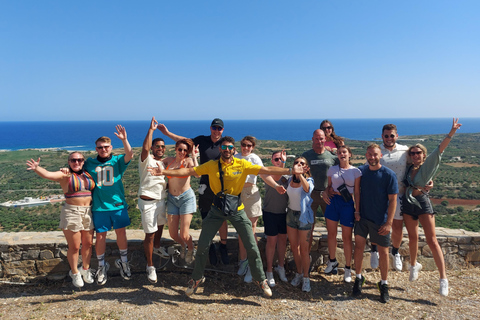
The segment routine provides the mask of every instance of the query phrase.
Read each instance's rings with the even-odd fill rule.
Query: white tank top
[[[301,205],[300,207],[301,197],[302,188],[301,186],[296,188],[292,187],[291,186],[289,182],[287,189],[287,193],[289,198],[289,202],[288,206],[291,210],[296,211],[301,211]]]

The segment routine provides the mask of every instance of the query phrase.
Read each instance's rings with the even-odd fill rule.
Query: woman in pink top
[[[320,125],[320,129],[324,131],[326,139],[325,145],[325,149],[334,153],[336,153],[337,148],[344,145],[344,139],[341,137],[336,135],[335,132],[334,128],[332,124],[329,120],[323,120]]]

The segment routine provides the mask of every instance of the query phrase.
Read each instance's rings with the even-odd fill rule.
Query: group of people
[[[138,204],[145,233],[144,247],[147,263],[147,279],[153,283],[158,281],[152,255],[169,256],[160,243],[164,225],[168,224],[170,237],[181,245],[181,257],[188,263],[196,262],[185,294],[190,295],[205,281],[204,272],[208,256],[211,264],[218,264],[217,250],[224,265],[229,263],[227,247],[227,220],[235,227],[239,236],[239,274],[248,282],[256,281],[267,297],[272,295],[271,287],[275,286],[274,269],[281,281],[287,282],[284,264],[288,237],[297,270],[290,283],[306,292],[311,290],[310,282],[311,250],[316,212],[320,207],[325,216],[328,235],[329,260],[325,269],[325,274],[337,274],[339,264],[336,258],[338,222],[341,226],[345,260],[344,281],[352,282],[352,255],[355,262],[355,279],[352,295],[359,295],[366,278],[362,275],[362,260],[368,235],[372,244],[371,268],[380,267],[381,279],[378,284],[381,302],[389,301],[387,277],[389,265],[389,248],[391,243],[395,269],[403,270],[401,257],[398,252],[403,237],[402,230],[404,221],[409,235],[410,263],[410,281],[416,280],[422,267],[416,260],[418,241],[418,221],[422,223],[427,241],[440,273],[440,294],[448,295],[448,285],[442,251],[436,239],[434,213],[428,195],[443,152],[461,124],[454,118],[451,130],[439,146],[427,157],[426,148],[420,144],[408,147],[397,144],[398,134],[395,124],[386,124],[382,131],[383,145],[369,144],[366,153],[366,164],[358,168],[351,165],[352,151],[335,132],[332,123],[325,119],[313,133],[311,149],[296,157],[291,168],[285,168],[287,157],[285,150],[272,152],[271,166],[265,167],[254,151],[257,139],[248,135],[241,140],[241,152],[237,153],[234,138],[223,136],[224,122],[219,118],[212,120],[209,136],[200,136],[190,139],[170,132],[167,127],[152,118],[143,146],[139,162],[140,183]],[[125,155],[112,155],[111,139],[101,136],[96,142],[97,157],[86,160],[80,152],[69,154],[69,168],[52,173],[39,166],[40,159],[27,161],[28,168],[44,178],[59,182],[65,194],[66,202],[62,209],[60,226],[66,237],[73,284],[79,288],[85,283],[106,284],[109,265],[105,260],[106,232],[114,228],[121,257],[114,262],[122,277],[127,280],[131,277],[127,254],[126,226],[130,225],[121,177],[134,157],[125,128],[118,126],[115,135],[123,142]],[[196,208],[195,194],[190,185],[190,176],[200,178],[198,206],[202,216],[202,229],[196,250],[189,232],[190,223]],[[263,216],[266,239],[266,270],[265,274],[255,235],[257,219]],[[165,144],[162,138],[152,138],[156,129],[175,141],[175,156],[164,158]],[[99,268],[94,275],[90,268],[94,229],[97,233],[95,248]],[[258,174],[265,181],[265,195],[262,202],[257,185]],[[216,246],[212,241],[218,230],[221,242]],[[80,243],[83,266],[78,270]],[[278,266],[273,267],[275,250],[278,254]],[[352,232],[356,241],[353,249]]]

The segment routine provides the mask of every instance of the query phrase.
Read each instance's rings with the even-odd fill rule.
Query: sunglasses
[[[330,129],[330,130],[334,128],[331,126],[325,126],[327,127],[323,127],[320,129],[325,130]]]
[[[186,152],[189,150],[187,149],[178,148],[177,151],[182,152]]]
[[[164,145],[154,145],[154,148],[157,149],[164,149],[167,147]]]
[[[99,146],[95,148],[99,150],[106,149],[107,149],[111,147],[111,145],[107,146]]]
[[[69,160],[70,162],[75,163],[83,163],[84,161],[84,159],[82,158],[73,158]]]
[[[227,149],[229,150],[233,150],[234,146],[232,145],[221,145],[221,149],[223,150],[227,150]]]
[[[384,135],[384,138],[395,138],[395,135],[394,134],[386,135],[388,134]]]
[[[301,161],[296,161],[295,160],[294,165],[301,164],[303,166],[307,165],[306,164],[305,162]]]
[[[276,161],[280,161],[283,159],[281,158],[273,158],[273,161],[278,162]]]
[[[251,144],[241,143],[241,146],[247,148],[251,148],[254,146]]]
[[[211,129],[215,131],[221,131],[224,129],[221,127],[215,126],[211,126]]]
[[[416,155],[424,154],[423,153],[423,151],[413,152],[415,151],[410,151],[409,153],[411,156]]]

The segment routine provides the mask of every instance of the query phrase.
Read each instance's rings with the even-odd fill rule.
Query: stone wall
[[[55,280],[60,280],[66,277],[70,268],[66,257],[67,253],[67,245],[62,232],[56,231],[54,232],[36,232],[0,233],[0,276],[3,280],[23,282],[42,279]],[[437,237],[444,252],[447,269],[455,270],[469,265],[480,266],[480,234],[466,231],[437,228]],[[140,230],[127,230],[129,242],[129,258],[133,273],[145,272],[146,261],[143,250],[143,243],[144,233]],[[323,268],[328,260],[328,255],[326,231],[324,228],[316,228],[314,234],[314,241],[311,254],[314,266]],[[231,263],[226,266],[220,265],[208,268],[224,272],[235,272],[237,259],[237,243],[234,230],[230,228],[228,245]],[[436,269],[430,250],[426,244],[424,235],[420,232],[418,260],[423,266],[423,270],[432,270]],[[115,259],[120,256],[115,241],[115,232],[108,232],[106,259],[110,264],[109,274],[118,274],[118,270],[114,266]],[[404,270],[408,269],[409,261],[408,240],[406,236],[399,251],[404,261]],[[342,268],[344,265],[343,244],[341,238],[341,232],[339,228],[337,240],[337,258]],[[370,269],[370,249],[368,245],[364,253],[363,268]],[[259,246],[264,259],[264,250],[266,241],[263,234],[263,230],[259,228]],[[163,238],[162,245],[167,246],[172,245],[173,241],[168,238]],[[293,265],[291,252],[287,251],[287,260],[292,269]],[[193,238],[198,240],[199,230],[192,231]],[[96,269],[95,253],[92,260],[92,267]],[[154,262],[159,263],[156,256]],[[163,234],[168,235],[168,231]]]

